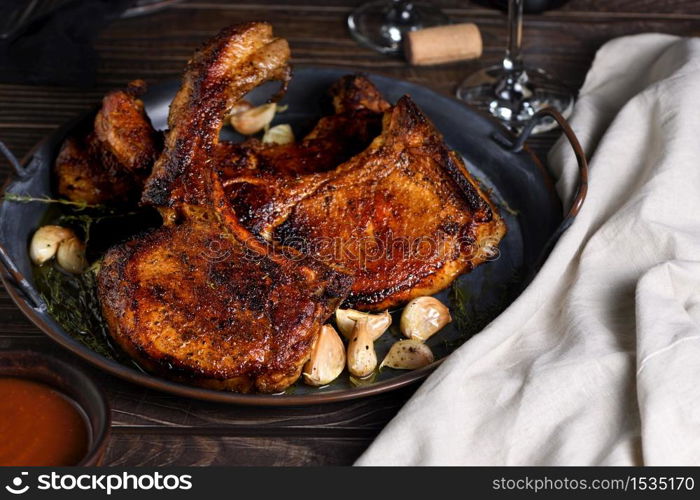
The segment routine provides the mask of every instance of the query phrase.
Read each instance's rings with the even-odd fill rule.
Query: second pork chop
[[[221,213],[227,214],[227,225],[241,224],[261,238],[281,245],[292,246],[326,263],[342,267],[355,276],[355,281],[345,305],[365,310],[380,310],[398,306],[418,296],[434,294],[448,286],[456,277],[493,257],[506,228],[496,206],[466,168],[461,158],[447,147],[441,135],[409,97],[405,96],[394,106],[384,112],[383,129],[365,150],[331,169],[326,166],[314,173],[298,172],[289,173],[287,168],[232,168],[223,163],[213,170],[213,197]]]

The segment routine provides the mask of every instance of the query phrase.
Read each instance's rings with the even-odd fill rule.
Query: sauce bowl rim
[[[107,442],[111,429],[111,408],[105,393],[101,386],[95,381],[93,377],[80,367],[70,364],[62,357],[53,356],[43,351],[28,349],[8,349],[0,351],[0,377],[14,377],[41,382],[58,391],[68,397],[74,402],[85,417],[89,432],[89,440],[87,451],[78,463],[71,465],[80,467],[97,465],[106,449]],[[41,362],[47,371],[58,375],[62,372],[80,380],[81,384],[80,388],[71,388],[62,386],[53,380],[42,377],[40,373],[33,374],[29,369],[34,365],[38,366]],[[75,396],[83,393],[88,398],[93,399],[96,406],[104,415],[95,415],[95,408],[87,408],[85,403]],[[6,364],[1,361],[8,358],[26,361],[23,365],[14,365],[18,373],[12,374],[13,364]],[[97,426],[93,421],[93,417],[97,417]]]

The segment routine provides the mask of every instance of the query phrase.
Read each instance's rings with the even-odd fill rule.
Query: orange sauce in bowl
[[[0,376],[0,466],[68,466],[78,464],[87,452],[89,440],[87,423],[76,403],[60,392],[45,384],[23,378]]]

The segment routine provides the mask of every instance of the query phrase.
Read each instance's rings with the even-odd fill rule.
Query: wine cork
[[[430,65],[479,58],[482,53],[482,40],[479,28],[474,23],[465,23],[428,28],[416,31],[408,32],[404,44],[404,52],[407,60],[414,65]]]

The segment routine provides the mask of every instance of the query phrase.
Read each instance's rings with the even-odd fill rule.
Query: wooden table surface
[[[115,21],[100,36],[95,46],[101,58],[96,87],[87,90],[62,87],[0,84],[0,138],[19,156],[26,154],[35,143],[63,122],[94,105],[106,90],[118,87],[137,77],[153,82],[179,76],[193,49],[225,25],[250,20],[267,20],[273,23],[277,34],[290,40],[294,63],[339,65],[352,70],[374,71],[402,78],[451,94],[461,79],[482,65],[496,63],[502,55],[506,34],[504,13],[464,0],[435,0],[455,21],[474,21],[481,27],[485,49],[481,60],[433,67],[414,68],[399,59],[382,56],[358,46],[349,36],[345,23],[346,16],[361,0],[212,0],[208,1],[186,1],[152,15]],[[27,348],[53,352],[92,371],[107,391],[112,407],[113,429],[105,463],[116,465],[266,465],[351,464],[411,395],[416,387],[362,400],[319,406],[278,409],[237,407],[186,400],[146,389],[97,372],[50,341],[22,315],[0,286],[0,349]],[[526,17],[524,42],[526,61],[547,69],[572,88],[579,88],[598,47],[613,37],[642,32],[661,32],[687,36],[700,35],[700,2],[692,0],[572,0],[559,9]],[[535,148],[544,152],[553,142],[555,133],[536,139]],[[3,180],[10,172],[9,165],[2,159],[0,176]]]

